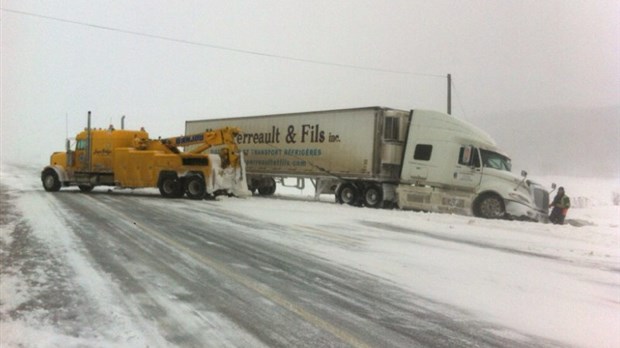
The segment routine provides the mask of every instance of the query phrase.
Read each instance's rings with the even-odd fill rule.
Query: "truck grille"
[[[540,210],[545,211],[543,212],[548,212],[549,200],[549,193],[544,189],[535,187],[533,190],[533,193],[535,201],[536,207]]]

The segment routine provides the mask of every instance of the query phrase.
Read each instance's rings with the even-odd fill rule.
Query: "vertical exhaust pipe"
[[[124,130],[125,129],[124,125],[124,121],[126,116],[124,114],[121,119],[121,130]]]
[[[452,83],[452,78],[451,74],[447,74],[447,114],[450,115],[451,115],[452,107],[452,87],[451,89]]]
[[[90,173],[91,171],[92,153],[91,149],[92,145],[91,132],[91,111],[88,111],[87,130],[87,144],[86,148],[87,154],[86,158],[87,158],[86,168]]]
[[[71,143],[69,138],[67,138],[66,141],[66,157],[67,167],[72,167],[74,163],[74,154],[72,150],[71,149]]]

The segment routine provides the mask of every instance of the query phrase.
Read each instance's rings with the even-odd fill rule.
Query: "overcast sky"
[[[63,150],[67,128],[70,137],[85,126],[87,110],[93,111],[95,126],[119,125],[121,116],[126,115],[127,128],[146,127],[152,137],[181,135],[186,120],[356,107],[379,105],[404,109],[446,109],[446,74],[451,73],[454,79],[453,114],[488,131],[521,167],[547,172],[538,174],[563,174],[566,157],[585,156],[591,159],[601,153],[603,175],[620,175],[619,161],[620,111],[620,0],[558,1],[415,1],[411,0],[343,1],[80,1],[56,1],[2,0],[1,8],[2,160],[46,164],[52,151]],[[571,174],[592,174],[592,164],[571,162]],[[561,115],[570,111],[569,125]],[[546,129],[536,129],[539,119]],[[591,122],[590,114],[596,114],[597,122]]]

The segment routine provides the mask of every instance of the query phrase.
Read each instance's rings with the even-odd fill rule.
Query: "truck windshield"
[[[76,150],[82,150],[86,149],[87,145],[87,141],[83,139],[79,139],[81,140],[77,140],[76,146]]]
[[[486,150],[480,149],[482,160],[483,166],[486,167],[493,168],[498,170],[511,171],[511,160],[507,157],[498,153]]]

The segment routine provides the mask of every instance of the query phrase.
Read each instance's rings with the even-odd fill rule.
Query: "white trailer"
[[[334,193],[337,202],[370,207],[386,207],[397,206],[404,209],[454,213],[490,218],[512,218],[547,221],[549,194],[542,186],[526,179],[525,171],[520,177],[511,173],[510,158],[499,150],[491,137],[477,128],[463,121],[439,112],[420,110],[408,111],[382,107],[361,108],[245,117],[186,121],[186,134],[192,134],[226,126],[240,127],[244,133],[237,136],[239,147],[244,152],[250,189],[263,195],[274,194],[277,181],[285,184],[285,178],[297,178],[296,187],[303,187],[306,179],[310,179],[315,186],[317,196],[323,193]]]

